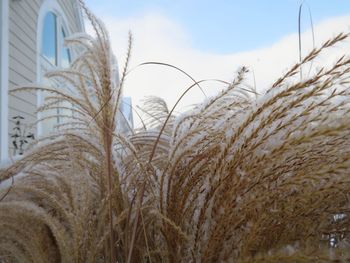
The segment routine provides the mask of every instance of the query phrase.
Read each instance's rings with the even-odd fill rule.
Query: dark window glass
[[[62,49],[61,54],[62,64],[61,66],[65,68],[69,67],[69,65],[71,61],[71,57],[69,49],[64,46],[64,40],[66,36],[65,32],[62,27],[61,32],[61,39],[62,41],[61,45]]]
[[[51,12],[50,12],[45,16],[44,23],[43,31],[42,44],[42,55],[46,57],[51,64],[56,65],[57,65],[57,39],[56,28],[57,18],[55,14]]]

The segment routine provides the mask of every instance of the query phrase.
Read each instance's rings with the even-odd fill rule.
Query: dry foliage
[[[80,47],[83,51],[68,70],[49,73],[48,78],[57,80],[70,90],[41,87],[22,87],[18,90],[43,90],[52,94],[40,110],[45,111],[66,105],[75,105],[65,117],[68,121],[59,127],[56,133],[40,140],[26,156],[1,172],[0,209],[0,261],[5,262],[265,262],[324,262],[350,259],[349,250],[350,130],[349,95],[350,60],[343,56],[332,67],[321,69],[313,75],[301,80],[296,78],[302,65],[310,62],[322,52],[341,41],[349,38],[349,34],[340,34],[312,52],[277,81],[264,95],[256,97],[245,86],[246,67],[239,70],[235,79],[224,91],[183,115],[174,116],[161,99],[150,97],[144,110],[150,118],[143,130],[134,131],[127,136],[117,131],[118,112],[123,83],[127,72],[127,62],[120,81],[115,78],[115,63],[107,33],[102,24],[82,5],[96,33],[96,37],[77,35],[68,40],[68,44]],[[7,186],[13,177],[15,183]]]

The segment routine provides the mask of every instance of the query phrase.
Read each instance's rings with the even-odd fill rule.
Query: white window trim
[[[8,88],[9,80],[8,82],[9,75],[8,71],[9,63],[8,65],[9,55],[9,0],[1,0],[0,3],[1,7],[0,20],[1,27],[0,31],[1,51],[0,49],[1,54],[0,69],[0,128],[0,162],[8,160],[8,123]]]
[[[42,4],[39,11],[37,27],[37,60],[36,58],[37,64],[37,83],[41,83],[42,79],[41,68],[43,58],[41,57],[43,31],[44,21],[45,17],[48,12],[53,12],[57,17],[56,28],[58,37],[61,37],[59,25],[62,25],[68,37],[72,33],[67,25],[68,20],[63,10],[56,0],[45,0]],[[41,91],[38,91],[37,96],[37,107],[40,107],[43,103],[43,95]],[[59,45],[60,41],[57,38],[57,53],[58,65],[60,65],[61,56],[60,55],[61,49]],[[43,126],[40,121],[37,125],[37,135],[40,136],[43,134]],[[39,111],[37,115],[38,120],[43,116]],[[72,57],[72,52],[70,52],[70,53]]]

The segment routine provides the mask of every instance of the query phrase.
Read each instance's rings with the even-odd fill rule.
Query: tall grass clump
[[[261,96],[246,86],[247,67],[239,69],[234,80],[221,92],[191,110],[176,117],[161,98],[149,97],[143,109],[148,118],[143,129],[135,130],[126,135],[118,131],[119,108],[124,80],[127,76],[131,45],[131,37],[125,66],[120,78],[116,78],[116,62],[112,53],[108,35],[102,23],[82,4],[83,9],[95,32],[95,37],[79,34],[68,39],[66,44],[79,47],[81,52],[69,69],[47,73],[47,78],[62,82],[62,88],[30,86],[21,87],[14,91],[35,90],[48,93],[45,103],[39,110],[64,109],[66,122],[58,127],[55,133],[40,139],[25,156],[0,172],[0,261],[7,262],[255,262],[337,262],[349,260],[350,120],[349,90],[350,58],[340,57],[330,68],[322,68],[302,80],[298,76],[301,66],[311,62],[323,52],[349,38],[349,34],[340,34],[313,51],[290,69]],[[194,89],[199,82],[189,87]]]

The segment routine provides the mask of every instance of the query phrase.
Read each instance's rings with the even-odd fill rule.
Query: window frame
[[[63,49],[61,45],[62,41],[62,37],[61,30],[65,30],[64,31],[67,37],[72,34],[68,26],[68,20],[63,11],[61,7],[56,0],[45,0],[42,4],[39,11],[37,26],[37,83],[43,83],[43,72],[48,72],[46,71],[57,69],[62,67],[62,49]],[[57,48],[56,52],[57,60],[57,65],[53,65],[42,53],[43,37],[43,33],[45,18],[49,11],[56,15],[56,42]],[[44,100],[44,95],[42,91],[37,91],[37,107],[39,107],[43,104]],[[41,137],[44,133],[43,124],[41,121],[37,123],[37,135]],[[69,50],[71,62],[74,58],[74,54],[70,48]],[[37,119],[39,120],[43,117],[41,112],[37,112]],[[59,118],[57,121],[59,124]]]

